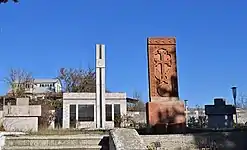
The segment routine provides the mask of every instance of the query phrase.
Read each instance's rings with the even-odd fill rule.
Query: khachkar
[[[96,128],[100,128],[104,129],[105,127],[105,45],[100,44],[96,44]]]
[[[148,38],[148,59],[149,81],[149,93],[150,99],[147,105],[147,123],[153,127],[157,127],[160,130],[166,126],[168,130],[177,132],[183,130],[185,126],[185,117],[184,112],[185,110],[183,102],[179,100],[178,87],[177,71],[176,56],[176,38]]]

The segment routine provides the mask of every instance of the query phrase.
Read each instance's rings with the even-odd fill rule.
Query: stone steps
[[[29,136],[9,137],[7,136],[5,140],[5,144],[4,149],[9,150],[25,150],[32,149],[37,150],[48,149],[46,150],[52,149],[57,150],[61,149],[61,150],[65,149],[65,150],[69,149],[73,150],[86,149],[93,150],[104,149],[108,150],[109,136],[107,135],[62,135],[60,136]]]
[[[100,142],[102,138],[101,137],[93,138],[73,138],[73,139],[68,137],[67,139],[63,138],[43,138],[45,139],[38,138],[40,139],[34,138],[35,139],[27,138],[18,138],[14,137],[16,138],[7,138],[5,142],[5,145],[10,146],[56,146],[65,145],[69,146],[78,145],[98,145]]]
[[[37,146],[20,146],[22,147],[18,146],[6,146],[2,149],[5,150],[101,150],[102,147],[100,146],[47,146],[43,147]]]

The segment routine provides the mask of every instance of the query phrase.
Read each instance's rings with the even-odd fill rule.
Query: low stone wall
[[[159,148],[157,149],[172,150],[195,150],[208,149],[231,150],[246,150],[247,144],[247,131],[243,131],[221,132],[199,133],[191,134],[177,134],[155,135],[140,135],[133,129],[128,129],[122,128],[120,129],[115,129],[110,132],[110,150],[122,150],[127,149],[125,150],[133,149],[131,150],[138,149],[154,149]]]
[[[194,143],[194,137],[191,135],[141,135],[141,139],[142,138],[144,142],[146,147],[157,147],[154,145],[158,145],[157,148],[165,149],[170,150],[180,149],[183,150],[194,150],[197,148],[195,144]]]
[[[204,133],[190,134],[182,135],[184,134],[164,135],[141,135],[142,140],[143,139],[146,146],[149,146],[155,143],[160,146],[161,149],[176,150],[178,149],[183,150],[196,150],[203,149],[203,148],[207,149],[234,150],[246,150],[247,145],[246,141],[247,137],[247,131],[245,132],[236,131],[234,132],[218,132]]]

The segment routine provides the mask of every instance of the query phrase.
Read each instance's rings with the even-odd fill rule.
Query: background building
[[[14,84],[13,88],[9,90],[8,94],[10,94],[15,90],[21,86],[24,86],[20,84],[25,84],[24,87],[24,92],[25,96],[28,96],[33,98],[37,98],[44,97],[45,94],[48,93],[58,93],[62,92],[62,85],[59,79],[34,79],[25,83],[17,83],[19,82],[14,83]],[[16,89],[13,89],[14,88]]]

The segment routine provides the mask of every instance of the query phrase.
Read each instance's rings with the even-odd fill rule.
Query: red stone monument
[[[178,87],[177,71],[176,56],[176,39],[173,37],[169,38],[168,36],[164,38],[148,38],[147,43],[148,56],[149,84],[149,95],[150,99],[147,105],[147,121],[149,125],[156,128],[163,129],[167,129],[173,132],[179,132],[183,130],[185,126],[185,108],[183,102],[179,100]]]

